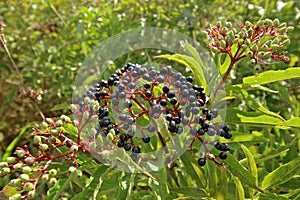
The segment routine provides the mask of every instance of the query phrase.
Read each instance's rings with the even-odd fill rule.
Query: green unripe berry
[[[74,166],[70,166],[68,170],[68,173],[72,174],[73,173],[77,170],[76,169]]]
[[[52,124],[53,123],[53,119],[51,118],[46,118],[45,120],[48,124]]]
[[[49,180],[49,184],[51,185],[55,185],[57,181],[57,179],[53,177]]]
[[[63,124],[62,120],[57,120],[55,123],[56,126],[61,126]]]
[[[14,157],[7,157],[6,161],[8,162],[6,163],[13,164],[15,163],[18,162],[18,159]]]
[[[41,150],[45,151],[49,149],[49,146],[46,144],[41,144],[40,147]]]
[[[24,166],[22,169],[22,172],[26,174],[30,173],[31,171],[32,173],[32,168],[28,166]]]
[[[48,123],[46,122],[42,122],[41,124],[42,128],[47,128],[48,127]]]
[[[262,57],[266,59],[267,59],[271,57],[271,53],[269,52],[265,52],[264,56]]]
[[[8,163],[6,162],[0,162],[0,168],[7,167],[8,167]]]
[[[91,143],[90,142],[88,146],[90,147],[88,148],[92,150],[96,148],[96,143],[92,142]]]
[[[239,42],[239,38],[235,38],[234,41],[234,43],[238,43]]]
[[[233,31],[229,31],[227,34],[229,37],[233,39],[234,38],[234,34]]]
[[[66,122],[71,122],[71,121],[70,117],[66,116],[67,115],[63,115],[62,114],[61,119]]]
[[[222,28],[222,33],[225,34],[228,32],[228,29],[225,27]]]
[[[287,39],[285,40],[281,43],[285,46],[289,45],[290,43],[290,39]]]
[[[39,144],[40,144],[42,140],[41,136],[35,135],[34,138],[34,144],[38,145]]]
[[[280,39],[276,38],[272,40],[271,45],[276,44],[280,43],[279,42],[279,40]]]
[[[22,174],[18,177],[23,181],[28,181],[30,178],[28,174]]]
[[[248,59],[249,58],[252,58],[253,56],[253,52],[251,51],[250,50],[247,54]]]
[[[286,32],[287,30],[287,28],[286,27],[282,27],[281,29],[280,27],[280,33],[282,34]]]
[[[255,44],[252,46],[252,50],[256,52],[257,50],[258,52],[258,48],[257,44]]]
[[[22,196],[21,194],[14,194],[13,196],[9,197],[9,200],[21,200]]]
[[[253,24],[249,21],[246,21],[245,24],[246,27],[249,27]]]
[[[12,179],[9,184],[14,187],[20,187],[22,185],[23,181],[19,178],[15,179]]]
[[[86,119],[90,118],[89,117],[89,111],[86,111],[83,113],[83,117]]]
[[[279,48],[278,44],[272,44],[271,46],[272,50],[277,50]]]
[[[80,178],[82,175],[82,171],[80,170],[76,170],[75,172],[78,178]]]
[[[57,134],[59,131],[57,129],[54,129],[50,130],[51,134]]]
[[[263,51],[267,51],[269,47],[267,45],[263,45],[261,49]]]
[[[34,198],[36,194],[35,190],[32,190],[28,192],[28,197],[32,199],[33,198]]]
[[[6,167],[4,167],[1,169],[1,173],[4,175],[11,173],[10,172],[10,168]]]
[[[74,122],[73,120],[74,126],[78,126],[79,125],[79,121],[78,120],[74,120]]]
[[[225,25],[229,28],[233,27],[232,26],[232,23],[230,22],[226,22]]]
[[[293,26],[289,26],[287,29],[287,32],[293,31],[294,29],[294,27]]]
[[[24,156],[25,155],[23,150],[16,150],[16,153],[19,158],[23,158]]]
[[[251,59],[250,62],[251,65],[255,65],[256,64],[256,60],[255,59]]]
[[[72,112],[77,111],[79,108],[79,106],[74,104],[71,104],[71,108]]]
[[[260,52],[257,54],[258,58],[263,58],[264,56],[264,52]]]
[[[56,176],[57,172],[57,170],[56,169],[52,169],[49,171],[49,175],[53,177],[54,176]]]
[[[287,27],[287,23],[286,22],[282,22],[284,23],[281,23],[279,27]]]
[[[222,26],[222,22],[221,21],[217,21],[216,25],[217,27],[221,27]]]
[[[276,20],[275,18],[273,22],[275,27],[279,26],[280,22],[278,18],[276,18]]]
[[[78,151],[78,146],[76,145],[72,145],[70,149],[71,151],[76,152]]]
[[[211,52],[218,53],[220,52],[218,48],[214,47],[211,49],[213,51]]]
[[[48,181],[49,179],[49,174],[43,174],[42,177],[43,182],[44,181]]]
[[[111,141],[115,138],[114,137],[112,133],[108,133],[107,138],[110,142]]]
[[[271,27],[273,25],[273,21],[270,19],[265,19],[265,25],[266,23],[267,27]]]
[[[13,165],[13,169],[16,171],[22,171],[24,165],[20,163],[16,163],[18,164]]]
[[[220,45],[221,48],[225,48],[226,46],[226,41],[225,40],[221,40]]]
[[[91,100],[89,97],[85,97],[84,99],[84,103],[89,104]]]
[[[24,185],[24,189],[25,191],[29,191],[33,190],[34,186],[34,184],[30,182],[26,182]]]
[[[264,25],[264,21],[263,20],[259,20],[261,21],[258,21],[256,25],[259,26],[263,26]]]
[[[27,157],[24,161],[26,165],[32,165],[34,163],[34,159],[30,157]]]

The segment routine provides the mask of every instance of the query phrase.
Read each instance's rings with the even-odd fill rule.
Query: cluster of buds
[[[248,58],[251,65],[260,64],[268,64],[271,60],[276,61],[282,60],[283,61],[289,61],[289,57],[287,57],[287,51],[284,50],[288,44],[289,46],[290,41],[288,38],[287,34],[295,28],[291,26],[287,26],[286,22],[281,23],[278,19],[270,20],[272,19],[265,19],[257,22],[258,23],[252,23],[246,20],[245,24],[238,24],[237,28],[233,27],[231,22],[224,22],[218,21],[216,26],[214,26],[206,30],[205,32],[208,36],[209,40],[209,46],[213,52],[217,54],[222,53],[228,54],[233,62],[236,62],[243,58]]]
[[[79,151],[78,145],[64,134],[65,127],[74,126],[72,121],[67,115],[63,115],[59,118],[54,119],[48,118],[37,127],[34,128],[33,139],[33,143],[38,149],[37,155],[33,155],[32,150],[26,145],[22,148],[18,146],[15,152],[15,156],[7,157],[6,162],[0,162],[0,175],[2,178],[8,176],[11,178],[14,177],[9,183],[9,187],[13,187],[18,193],[10,197],[11,200],[22,199],[30,199],[36,197],[42,198],[44,194],[40,193],[39,192],[40,187],[45,187],[45,183],[49,189],[57,183],[57,178],[58,170],[51,165],[54,162],[61,162],[65,165],[70,165],[69,173],[76,173],[78,177],[82,177],[82,173],[78,168],[78,164],[76,160],[76,152]]]

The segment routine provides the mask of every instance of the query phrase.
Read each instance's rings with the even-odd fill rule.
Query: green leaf
[[[182,187],[178,188],[170,188],[170,191],[171,193],[182,194],[186,197],[191,197],[197,199],[199,199],[199,197],[206,197],[207,195],[205,191],[205,190],[197,188],[185,187]]]
[[[273,82],[280,81],[288,79],[296,78],[300,78],[300,68],[289,68],[285,70],[269,71],[261,73],[257,76],[251,76],[243,78],[243,83],[248,84],[264,84]]]
[[[199,84],[203,86],[206,93],[209,93],[207,85],[207,83],[204,72],[200,64],[192,57],[184,55],[178,54],[168,55],[170,54],[166,54],[164,55],[156,56],[156,58],[163,58],[171,60],[182,64],[189,68],[193,73],[197,80],[198,80]]]
[[[261,191],[261,189],[257,187],[256,182],[256,181],[253,175],[238,162],[230,153],[226,154],[228,155],[227,159],[223,161],[228,165],[228,169],[230,173],[234,176],[238,177],[240,181],[244,184],[249,186],[251,188]]]
[[[268,115],[273,116],[283,121],[285,121],[285,119],[283,118],[278,114],[268,110],[268,109],[264,107],[260,104],[254,99],[250,96],[248,92],[242,88],[244,86],[240,85],[235,85],[233,86],[229,86],[228,89],[238,97],[241,98],[246,101],[246,102],[250,107]]]
[[[153,184],[155,188],[156,187],[157,187],[157,191],[159,191],[159,195],[163,198],[161,199],[166,199],[166,198],[169,193],[169,189],[167,183],[167,172],[166,168],[163,168],[161,169],[157,172],[152,172],[152,174],[158,181],[159,179],[159,185],[157,186]]]
[[[244,200],[245,198],[244,190],[243,186],[241,182],[237,177],[233,176],[232,177],[236,186],[236,199],[240,200]]]
[[[206,186],[206,182],[204,178],[205,177],[201,171],[200,169],[196,170],[196,169],[193,164],[191,160],[191,156],[187,154],[189,153],[187,152],[180,157],[180,158],[184,165],[187,172],[188,170],[190,177],[196,180],[198,186],[202,186],[204,189]],[[197,165],[196,167],[198,167]]]
[[[287,152],[291,146],[292,146],[297,143],[298,139],[299,138],[294,138],[293,140],[285,145],[278,147],[280,148],[274,149],[273,148],[269,151],[266,151],[262,154],[256,155],[254,156],[256,164],[259,164],[276,157],[282,154]],[[244,165],[247,161],[247,159],[242,159],[244,160],[240,160],[239,163]]]
[[[226,112],[226,123],[231,124],[243,124],[259,126],[264,126],[262,127],[269,126],[274,126],[278,128],[284,129],[291,128],[300,128],[300,123],[296,123],[300,120],[299,118],[292,118],[292,119],[285,122],[284,122],[279,119],[275,117],[255,112],[244,112],[237,109],[228,109],[224,110],[220,110],[219,112],[222,113]]]
[[[14,138],[14,140],[10,143],[6,149],[5,153],[3,155],[2,160],[5,161],[7,157],[9,157],[12,153],[12,152],[15,148],[19,141],[21,139],[28,129],[33,127],[34,125],[34,123],[31,123],[22,128],[18,136]]]
[[[185,46],[187,50],[188,50],[198,63],[201,67],[203,71],[204,73],[205,71],[205,67],[201,58],[197,50],[195,49],[197,48],[195,48],[187,42],[185,42]]]
[[[126,198],[130,197],[132,189],[134,185],[134,180],[135,174],[133,174],[122,172],[123,175],[119,178],[118,185],[119,183],[118,192],[118,198],[116,199],[128,199]]]
[[[250,171],[252,175],[255,178],[256,182],[256,186],[258,183],[258,177],[256,164],[254,158],[252,154],[248,148],[242,144],[241,145],[241,146],[248,160],[248,163]]]
[[[255,179],[255,184],[258,185],[258,177],[256,164],[254,158],[252,154],[248,148],[242,144],[241,145],[241,146],[247,158],[248,162],[248,164],[250,172]],[[254,192],[251,188],[250,191],[250,195],[253,200],[254,194]]]
[[[103,180],[103,176],[111,169],[104,165],[99,165],[90,178],[90,181],[81,193],[80,193],[73,198],[73,200],[91,199],[95,199],[95,198],[101,187]]]
[[[268,187],[279,185],[286,182],[292,178],[294,176],[299,174],[300,172],[300,157],[297,158],[281,166],[272,172],[267,175],[262,182],[262,188],[265,189],[270,188]]]
[[[74,177],[75,175],[76,174],[71,174],[68,179],[59,179],[55,185],[48,191],[46,196],[44,200],[55,200],[59,199],[61,194],[66,188],[70,183]]]
[[[288,200],[288,199],[280,195],[278,195],[274,193],[267,193],[265,194],[260,194],[259,199],[260,200]]]

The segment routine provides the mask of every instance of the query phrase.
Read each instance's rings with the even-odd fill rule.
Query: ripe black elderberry
[[[150,137],[147,135],[143,137],[143,141],[146,143],[149,143],[150,141]]]
[[[118,147],[122,147],[127,151],[132,150],[131,156],[134,161],[138,159],[136,153],[140,153],[140,148],[137,146],[139,138],[137,135],[142,135],[142,140],[145,144],[150,142],[150,136],[144,134],[149,133],[156,133],[161,130],[155,126],[159,125],[155,122],[158,118],[165,120],[167,127],[170,133],[179,134],[185,133],[194,139],[198,139],[204,145],[212,145],[222,152],[218,155],[221,159],[225,159],[228,155],[223,151],[229,151],[229,146],[223,143],[205,142],[205,136],[220,136],[229,139],[233,136],[229,131],[229,127],[225,125],[221,127],[208,122],[217,117],[219,113],[217,109],[210,110],[205,107],[208,99],[203,86],[193,85],[194,80],[192,76],[185,77],[180,73],[173,72],[171,67],[162,67],[159,71],[152,68],[148,70],[140,65],[136,64],[128,63],[114,74],[96,84],[83,95],[99,102],[100,108],[96,112],[99,118],[99,124],[96,128],[97,134],[105,136],[112,132],[115,136],[113,141]],[[84,112],[87,108],[90,114],[94,113],[93,106],[87,106],[83,101],[80,105],[80,112]],[[212,152],[205,152],[204,157],[198,159],[198,164],[203,167],[206,162],[206,154]],[[114,122],[113,117],[109,114],[111,110],[116,110],[118,114]],[[151,123],[147,125],[140,125],[140,119],[147,120]],[[160,133],[164,137],[168,137],[168,134]],[[168,138],[162,138],[168,141]]]
[[[199,158],[198,161],[199,166],[204,166],[206,164],[206,160],[203,158]]]
[[[131,149],[131,144],[130,143],[126,143],[124,146],[124,148],[127,152],[128,151]]]

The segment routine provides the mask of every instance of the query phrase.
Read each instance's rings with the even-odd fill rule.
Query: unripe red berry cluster
[[[213,52],[217,54],[222,53],[228,54],[231,58],[237,61],[243,58],[248,57],[251,65],[260,64],[267,64],[272,60],[276,61],[278,60],[289,61],[289,57],[287,57],[287,51],[284,50],[288,44],[289,46],[290,41],[287,36],[288,32],[293,30],[295,28],[288,26],[286,22],[281,23],[278,19],[270,20],[272,19],[265,19],[257,22],[258,23],[252,23],[246,20],[245,24],[238,24],[239,28],[234,28],[231,22],[224,22],[218,21],[216,26],[213,26],[205,31],[209,38],[209,46]],[[233,52],[233,46],[236,45],[237,52]]]

